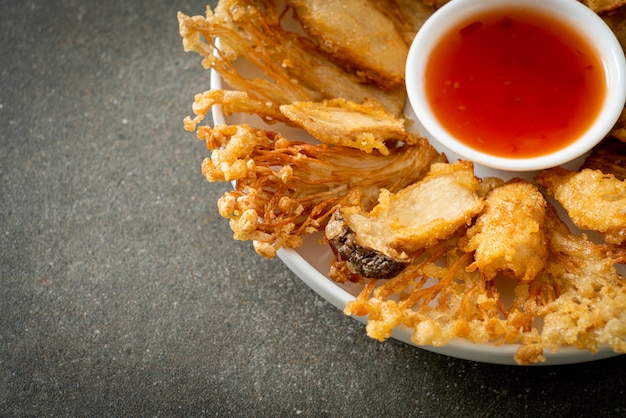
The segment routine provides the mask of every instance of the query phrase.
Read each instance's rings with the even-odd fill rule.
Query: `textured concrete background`
[[[626,356],[572,366],[520,368],[480,364],[436,355],[392,340],[382,344],[365,337],[364,327],[325,302],[277,260],[266,261],[255,254],[248,243],[233,242],[227,221],[218,216],[215,201],[229,186],[206,183],[200,172],[200,162],[208,154],[204,145],[182,129],[182,118],[189,113],[194,94],[208,88],[208,73],[201,69],[198,56],[183,53],[175,13],[204,14],[204,3],[189,1],[3,1],[0,5],[0,416],[88,415],[133,416],[574,416],[578,415],[617,416],[626,414]]]

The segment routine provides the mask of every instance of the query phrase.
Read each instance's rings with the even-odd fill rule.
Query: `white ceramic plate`
[[[353,300],[360,292],[363,286],[355,284],[337,284],[328,277],[332,255],[329,245],[319,245],[322,233],[304,235],[304,244],[296,249],[279,249],[278,256],[285,265],[312,289],[329,302],[342,311],[348,301]],[[497,346],[493,344],[477,344],[461,339],[456,339],[441,347],[429,346],[417,346],[423,349],[457,358],[489,363],[515,365],[514,355],[519,345],[509,344]],[[220,106],[213,106],[212,111],[214,125],[247,123],[256,127],[280,132],[289,140],[302,140],[314,142],[313,138],[302,130],[280,124],[268,125],[255,115],[237,114],[227,116],[222,113]],[[541,365],[556,365],[578,363],[602,359],[618,355],[608,345],[601,347],[596,354],[570,347],[563,347],[555,353],[545,352],[546,362]],[[506,179],[516,176],[532,181],[536,172],[513,173],[475,165],[475,172],[478,177],[495,176]],[[409,344],[416,346],[411,340],[411,333],[408,328],[398,327],[391,337]],[[211,71],[211,89],[223,88],[223,81],[217,72]],[[405,116],[415,122],[417,130],[425,133],[407,102]],[[429,138],[434,147],[445,152],[451,162],[459,158],[445,150],[431,138]],[[367,317],[352,317],[363,323],[367,323]],[[581,160],[571,163],[571,168],[577,168],[580,164]],[[255,71],[248,68],[237,68],[246,73]],[[620,274],[626,274],[623,270]]]

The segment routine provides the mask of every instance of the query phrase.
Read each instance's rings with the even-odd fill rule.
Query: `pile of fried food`
[[[363,284],[361,293],[345,307],[345,313],[368,317],[367,334],[382,341],[391,336],[394,327],[409,327],[415,344],[441,346],[459,337],[476,343],[519,344],[514,360],[521,365],[545,361],[544,352],[568,346],[596,352],[602,344],[626,354],[626,280],[616,267],[626,263],[626,111],[609,136],[595,149],[578,172],[557,167],[539,172],[535,183],[520,179],[477,178],[471,161],[452,162],[412,129],[405,115],[404,65],[409,46],[420,26],[444,0],[221,0],[213,11],[208,7],[204,16],[177,15],[185,50],[201,54],[203,67],[218,72],[228,89],[212,89],[196,96],[193,106],[194,117],[185,118],[185,128],[204,140],[212,154],[201,167],[209,182],[233,182],[234,189],[218,199],[219,214],[229,219],[236,240],[250,240],[260,255],[273,258],[279,248],[298,248],[303,235],[322,231],[335,256],[328,276],[337,283],[354,282]],[[626,47],[626,7],[620,7],[624,0],[590,0],[586,3],[601,15]],[[225,114],[257,115],[261,128],[245,124],[207,126],[200,124],[212,107],[219,105]],[[295,141],[266,127],[278,123],[306,131],[315,141]],[[501,296],[503,288],[513,288],[509,300]],[[585,232],[572,233],[569,222]],[[557,215],[558,204],[569,216]]]

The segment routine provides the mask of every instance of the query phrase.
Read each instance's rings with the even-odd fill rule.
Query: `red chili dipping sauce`
[[[439,122],[454,136],[472,148],[501,157],[516,158],[534,157],[555,151],[568,145],[590,126],[598,114],[607,89],[602,62],[597,54],[575,30],[553,18],[525,10],[508,9],[489,13],[464,23],[445,36],[435,49],[428,61],[425,75],[426,96]]]

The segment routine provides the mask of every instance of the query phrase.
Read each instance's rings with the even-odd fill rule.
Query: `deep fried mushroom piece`
[[[219,125],[212,128],[202,126],[197,129],[198,138],[205,140],[212,156],[204,160],[202,169],[207,181],[235,181],[235,189],[227,193],[218,200],[218,207],[222,216],[228,218],[236,239],[252,241],[257,252],[268,258],[274,257],[280,247],[295,248],[301,245],[301,235],[322,230],[337,205],[346,204],[372,208],[381,187],[396,191],[424,177],[432,163],[445,159],[424,139],[419,139],[417,144],[393,148],[387,157],[377,152],[367,153],[351,148],[290,141],[277,133],[244,125]]]
[[[287,0],[287,4],[294,8],[297,18],[306,32],[315,40],[320,49],[328,53],[347,68],[353,69],[365,79],[373,81],[384,88],[395,88],[403,85],[405,64],[408,51],[408,46],[394,25],[394,22],[377,8],[373,7],[370,0]]]
[[[192,107],[195,117],[187,116],[184,120],[184,128],[189,131],[194,131],[197,127],[205,118],[213,106],[217,105],[221,106],[222,113],[229,116],[235,113],[240,113],[255,114],[264,121],[269,124],[283,120],[284,117],[276,106],[270,105],[265,101],[253,98],[248,93],[241,91],[218,89],[212,89],[195,95]]]
[[[283,29],[283,19],[290,16],[283,3],[266,0],[220,0],[214,13],[208,9],[206,17],[178,15],[185,48],[202,54],[205,68],[214,68],[235,91],[215,90],[196,96],[195,117],[186,119],[185,126],[206,142],[212,156],[203,162],[203,172],[208,181],[233,181],[236,189],[223,195],[218,204],[221,215],[229,219],[235,238],[251,240],[258,253],[272,258],[280,247],[298,247],[303,234],[320,231],[331,216],[326,231],[336,256],[345,259],[330,266],[346,279],[364,284],[357,298],[346,305],[345,313],[368,317],[367,334],[381,341],[390,337],[397,326],[409,327],[413,343],[441,346],[459,337],[475,343],[521,344],[514,357],[520,365],[544,361],[543,349],[553,351],[569,345],[594,352],[604,343],[617,352],[626,353],[626,282],[621,267],[626,261],[626,244],[613,228],[604,235],[620,244],[596,244],[583,235],[573,235],[549,203],[544,216],[549,262],[533,280],[512,280],[514,301],[505,305],[495,280],[490,280],[477,268],[467,271],[479,249],[465,253],[460,242],[476,208],[472,203],[510,187],[497,179],[483,179],[478,186],[462,165],[437,164],[446,160],[423,139],[412,142],[386,133],[373,135],[365,146],[376,144],[367,154],[349,137],[352,148],[291,142],[280,134],[244,126],[197,126],[213,105],[220,104],[224,113],[252,112],[267,122],[290,121],[280,112],[279,105],[343,97],[359,103],[377,100],[391,113],[398,115],[404,104],[404,92],[359,84],[364,78],[337,65],[308,38]],[[553,187],[565,189],[564,207],[576,193],[591,199],[582,203],[602,228],[603,215],[609,223],[625,213],[621,152],[599,145],[580,173],[554,170],[539,176]],[[409,0],[383,0],[374,6],[391,19],[405,37],[423,20],[395,20],[391,16],[409,15],[400,10],[417,5]],[[626,48],[626,7],[602,15]],[[609,135],[626,143],[626,110]],[[239,71],[238,58],[245,59],[260,71]],[[531,213],[511,221],[526,224],[528,216],[540,225],[541,216]],[[522,233],[512,245],[533,245]],[[435,8],[447,0],[423,0]],[[477,259],[498,262],[507,259],[487,256]],[[528,198],[513,202],[513,207],[533,198],[534,189]],[[220,38],[221,47],[215,51],[214,38]],[[389,156],[382,155],[381,142],[389,151]],[[606,185],[618,185],[618,189],[607,192]],[[362,275],[384,278],[388,280],[364,279]],[[429,177],[420,182],[434,162]],[[452,236],[439,240],[457,226]],[[512,187],[504,196],[516,196]],[[474,238],[486,231],[476,229]],[[435,217],[447,217],[442,224]]]
[[[470,224],[473,217],[480,212],[483,206],[483,200],[476,194],[479,184],[473,173],[473,166],[470,162],[460,161],[454,164],[440,163],[433,164],[429,173],[424,179],[408,186],[394,194],[384,188],[380,194],[378,203],[369,213],[358,206],[344,206],[339,208],[340,214],[336,217],[337,222],[328,235],[332,238],[341,235],[341,231],[346,228],[353,233],[358,246],[384,255],[396,261],[406,260],[407,256],[451,236],[460,228]],[[354,264],[359,258],[353,258],[349,260]]]
[[[411,144],[416,142],[416,137],[406,132],[404,121],[385,111],[380,104],[367,102],[360,104],[341,99],[333,99],[320,102],[295,102],[291,104],[280,106],[280,112],[296,125],[304,129],[321,142],[329,144],[347,146],[369,152],[376,149],[384,155],[389,155],[388,143],[391,147],[400,141]]]
[[[536,179],[539,184],[562,205],[575,225],[581,229],[596,231],[603,235],[607,243],[620,244],[626,243],[626,180],[621,181],[612,174],[605,174],[599,170],[584,169],[578,172],[572,171],[559,167],[555,167],[541,172]]]
[[[402,84],[393,89],[382,89],[377,85],[363,82],[362,77],[343,68],[338,62],[318,48],[310,38],[294,31],[287,30],[282,26],[287,15],[277,2],[269,0],[221,0],[213,11],[208,7],[205,16],[188,16],[179,12],[178,17],[180,33],[185,51],[194,51],[203,57],[203,67],[215,70],[232,89],[245,92],[251,99],[275,108],[275,115],[279,106],[297,101],[318,101],[330,98],[343,98],[360,103],[366,99],[378,101],[390,112],[396,115],[401,115],[405,103],[406,92]],[[254,67],[256,71],[240,72],[234,64],[237,59],[244,59]],[[220,42],[219,46],[214,42],[218,37]]]
[[[615,352],[626,353],[626,279],[616,271],[616,263],[624,263],[626,256],[626,247],[609,244],[595,244],[583,236],[573,235],[565,223],[559,218],[554,210],[548,210],[547,219],[549,234],[548,243],[554,260],[547,270],[559,291],[556,299],[545,305],[537,314],[543,316],[542,342],[545,348],[554,351],[560,346],[575,346],[595,353],[601,344],[609,344]]]
[[[545,218],[546,202],[543,196],[536,187],[522,179],[514,179],[490,191],[485,200],[485,207],[473,226],[467,231],[467,241],[462,244],[462,249],[468,252],[475,251],[475,260],[469,267],[470,271],[477,268],[487,280],[492,280],[501,273],[523,281],[532,281],[545,267],[548,260],[548,249],[546,243]]]
[[[351,273],[357,274],[364,278],[388,279],[397,275],[410,264],[410,260],[406,255],[400,259],[392,257],[374,249],[364,247],[358,244],[355,233],[345,223],[340,210],[337,210],[332,216],[325,229],[325,235],[332,249],[339,261],[345,261],[346,266]]]

